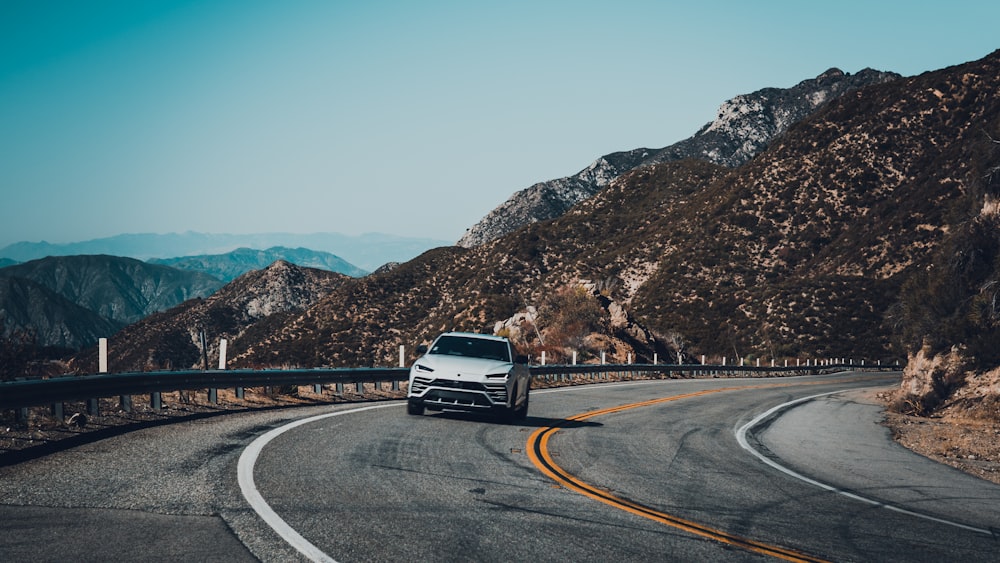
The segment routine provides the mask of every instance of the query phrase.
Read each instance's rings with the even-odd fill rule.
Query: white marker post
[[[108,373],[108,361],[107,357],[108,351],[108,338],[99,338],[99,373]]]
[[[227,361],[227,348],[228,342],[226,338],[221,338],[219,345],[219,359],[218,370],[225,370]]]

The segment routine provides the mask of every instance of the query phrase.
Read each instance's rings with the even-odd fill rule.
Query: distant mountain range
[[[39,345],[75,348],[91,345],[100,337],[109,337],[121,328],[158,311],[164,311],[192,298],[207,297],[223,286],[222,282],[206,274],[146,263],[135,259],[101,255],[49,257],[11,266],[0,268],[0,282],[4,289],[0,293],[0,326],[3,336],[19,330],[30,330],[35,333]]]
[[[187,232],[163,234],[126,234],[80,242],[57,244],[42,242],[19,242],[0,249],[0,258],[22,262],[52,256],[91,255],[107,255],[129,257],[142,260],[222,254],[241,248],[266,249],[275,247],[302,248],[331,253],[366,271],[373,271],[387,262],[404,262],[432,248],[450,245],[454,242],[420,238],[413,238],[375,233],[352,236],[335,233],[293,234],[287,233],[268,233],[241,235]]]
[[[184,270],[204,272],[226,283],[250,271],[262,269],[279,260],[283,260],[299,266],[314,268],[340,273],[352,277],[366,276],[367,272],[333,254],[301,248],[294,249],[282,247],[275,247],[264,250],[256,250],[248,248],[240,248],[224,254],[181,257],[164,259],[149,259],[150,263],[164,265]]]
[[[278,261],[354,277],[366,275],[365,271],[329,253],[297,248],[274,247],[266,250],[239,249],[224,254],[158,259],[143,262],[136,259],[103,255],[57,256],[0,267],[0,337],[30,329],[40,346],[75,349],[91,345],[100,337],[109,337],[122,328],[154,313],[168,310],[192,298],[207,298],[225,284],[251,271],[266,269]]]
[[[729,167],[737,167],[747,162],[767,147],[772,140],[786,131],[794,124],[845,93],[869,85],[883,83],[900,78],[899,74],[866,69],[852,75],[833,67],[813,79],[805,80],[790,88],[767,88],[730,99],[722,104],[715,119],[689,138],[661,149],[641,148],[605,155],[573,176],[538,183],[516,193],[469,229],[457,245],[471,248],[495,239],[527,224],[559,217],[576,204],[591,197],[626,172],[655,164],[694,158]]]

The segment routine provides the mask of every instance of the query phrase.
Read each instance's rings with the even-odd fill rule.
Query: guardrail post
[[[398,379],[394,379],[391,383],[391,387],[392,391],[399,391],[400,387],[399,383],[400,383]]]
[[[162,397],[160,392],[152,392],[150,395],[150,404],[152,409],[156,411],[161,410],[162,406]]]
[[[336,393],[339,395],[343,395],[344,391],[344,387],[343,383],[337,381],[336,386]]]
[[[208,392],[208,399],[211,405],[218,404],[218,392],[216,388],[210,388]]]
[[[64,417],[64,406],[62,402],[52,403],[51,412],[54,418],[59,421],[63,421]]]
[[[355,384],[357,393],[363,395],[364,391],[363,386],[363,382],[356,382]]]
[[[235,394],[237,399],[242,400],[245,398],[245,391],[243,387],[237,387],[235,390]]]
[[[316,394],[322,394],[323,389],[322,388],[322,384],[314,384],[313,387],[313,392]]]
[[[123,412],[132,412],[132,399],[131,395],[121,395],[119,398],[119,406]]]
[[[100,411],[99,406],[99,399],[92,398],[87,400],[87,414],[94,416],[98,416]]]

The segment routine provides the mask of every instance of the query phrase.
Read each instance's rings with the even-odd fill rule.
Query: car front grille
[[[427,405],[438,405],[443,407],[490,408],[497,405],[506,405],[508,396],[505,383],[501,382],[484,384],[477,382],[446,379],[435,379],[419,377],[414,377],[410,390],[410,395],[423,395],[423,399]]]

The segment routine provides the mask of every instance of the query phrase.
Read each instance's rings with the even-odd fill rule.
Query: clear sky
[[[660,148],[694,134],[726,99],[766,87],[788,87],[835,66],[852,74],[866,67],[912,75],[981,58],[1000,47],[1000,1],[920,1],[589,1],[191,0],[0,0],[0,247],[19,241],[73,242],[124,233],[380,232],[453,241],[511,194],[534,183],[574,174],[605,153],[641,147]]]

